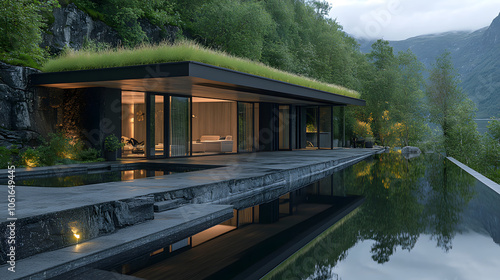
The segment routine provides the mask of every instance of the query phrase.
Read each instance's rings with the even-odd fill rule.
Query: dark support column
[[[345,108],[347,107],[343,107],[341,108],[342,120],[342,146],[345,147],[346,147],[345,130]]]
[[[307,144],[306,135],[306,122],[307,118],[306,113],[306,107],[300,107],[299,117],[300,122],[299,123],[299,140],[300,138],[299,147],[301,149],[306,148]]]
[[[321,145],[320,140],[320,127],[321,123],[320,118],[320,106],[316,106],[316,122],[317,144],[317,149],[320,149]]]
[[[261,204],[259,207],[259,222],[264,224],[273,223],[279,220],[279,198],[268,203]]]
[[[333,114],[334,110],[333,111],[333,106],[330,106],[330,124],[331,122],[330,131],[330,148],[332,149],[334,148],[333,144],[334,136],[334,118]]]
[[[298,147],[298,141],[297,137],[298,133],[297,118],[297,107],[292,105],[290,107],[290,134],[291,144],[290,149],[297,149]]]
[[[277,104],[271,103],[260,103],[259,106],[259,151],[277,151],[279,147],[278,136],[279,138],[279,108]]]

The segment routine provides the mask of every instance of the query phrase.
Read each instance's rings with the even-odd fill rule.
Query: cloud
[[[337,19],[338,23],[342,25],[346,32],[357,37],[368,38],[383,38],[389,40],[400,40],[420,35],[460,30],[476,30],[488,26],[491,22],[500,13],[500,4],[498,0],[422,0],[418,1],[390,0],[328,0],[332,5],[330,16]]]

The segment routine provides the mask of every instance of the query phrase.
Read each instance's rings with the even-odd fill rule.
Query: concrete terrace
[[[18,273],[7,272],[8,264],[0,266],[0,279],[45,279],[87,266],[99,268],[115,258],[116,254],[131,252],[147,253],[156,248],[181,240],[232,217],[232,208],[241,209],[276,199],[280,196],[329,175],[337,169],[345,168],[384,149],[364,149],[303,150],[164,159],[160,160],[140,160],[143,162],[223,166],[218,168],[133,180],[64,188],[16,187],[16,239],[18,246],[16,250]],[[110,162],[67,167],[47,167],[39,170],[56,173],[73,168],[93,168],[109,166]],[[82,236],[78,245],[72,236],[76,227]],[[166,212],[153,213],[154,206],[165,208]],[[0,208],[1,213],[7,213],[7,203],[1,203]],[[2,237],[2,252],[7,251],[4,233]],[[110,164],[125,164],[131,161],[121,161]],[[18,174],[24,173],[23,169],[17,169]],[[6,228],[7,223],[3,222],[0,226]]]
[[[321,164],[342,162],[367,157],[378,151],[377,149],[337,149],[333,150],[309,150],[270,152],[264,152],[249,154],[222,155],[165,159],[157,160],[140,160],[144,162],[225,166],[219,168],[132,180],[63,188],[48,188],[19,186],[15,189],[17,193],[16,202],[16,215],[17,219],[29,217],[112,201],[122,200],[140,196],[170,192],[211,184],[259,177],[299,168],[305,168]],[[109,166],[109,163],[87,164],[87,166],[102,167]],[[3,203],[0,206],[0,212],[7,213],[7,204]],[[7,177],[8,171],[4,170],[3,174]],[[17,169],[18,174],[25,169]],[[124,161],[120,163],[129,163],[133,161]],[[43,169],[55,169],[50,166]],[[324,168],[338,167],[333,165]],[[322,169],[321,172],[329,170]]]

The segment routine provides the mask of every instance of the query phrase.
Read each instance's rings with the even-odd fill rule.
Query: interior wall
[[[192,121],[193,129],[193,142],[199,139],[204,135],[218,135],[222,137],[229,135],[233,137],[234,148],[236,147],[237,129],[237,123],[236,110],[237,102],[193,102],[193,117]]]

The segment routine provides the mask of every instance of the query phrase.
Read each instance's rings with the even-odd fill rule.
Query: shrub
[[[101,152],[96,149],[90,148],[89,148],[85,150],[82,150],[78,153],[77,160],[82,161],[98,161],[100,157],[101,153]]]
[[[11,151],[5,147],[1,146],[0,147],[0,169],[6,169],[12,162]]]
[[[27,167],[34,167],[41,166],[41,155],[39,151],[31,148],[28,148],[22,153],[21,158],[21,164]]]
[[[366,138],[373,137],[373,133],[371,128],[370,123],[357,120],[354,126],[353,131],[354,129],[354,134],[358,137],[362,137],[366,139]]]
[[[105,139],[105,150],[111,152],[113,152],[123,147],[125,144],[120,142],[120,140],[113,134],[109,134]]]

